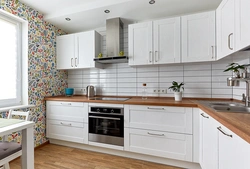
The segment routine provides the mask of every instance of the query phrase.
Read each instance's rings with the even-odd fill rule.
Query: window
[[[1,77],[0,86],[0,107],[18,105],[22,104],[22,66],[22,43],[21,45],[22,39],[22,23],[13,18],[5,16],[0,14],[0,79]]]

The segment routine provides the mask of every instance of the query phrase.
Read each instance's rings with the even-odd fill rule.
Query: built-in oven
[[[90,106],[89,109],[89,141],[93,142],[109,144],[113,145],[122,146],[124,145],[124,110],[123,108],[111,107],[104,107]]]

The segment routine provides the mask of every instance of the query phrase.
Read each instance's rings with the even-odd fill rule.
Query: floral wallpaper
[[[59,35],[66,34],[65,32],[57,28],[43,19],[43,14],[40,13],[17,0],[0,0],[0,8],[6,11],[22,18],[28,21],[29,50],[28,57],[29,62],[28,65],[28,80],[29,85],[28,89],[29,103],[35,105],[35,108],[30,108],[31,114],[31,119],[35,122],[34,139],[35,147],[47,141],[45,133],[46,118],[45,103],[43,100],[45,96],[51,96],[64,94],[64,90],[67,86],[67,71],[62,71],[56,70],[56,36]],[[10,141],[14,140],[20,142],[20,138],[18,133],[8,137]],[[6,117],[7,113],[8,112],[2,113],[2,117]]]

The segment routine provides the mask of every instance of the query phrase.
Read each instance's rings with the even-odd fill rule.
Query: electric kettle
[[[87,97],[94,97],[95,95],[95,93],[94,86],[90,85],[89,84],[86,88],[86,93]]]

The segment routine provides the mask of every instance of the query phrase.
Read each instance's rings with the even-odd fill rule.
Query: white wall
[[[94,85],[96,88],[96,95],[103,95],[126,96],[141,96],[142,83],[147,83],[148,96],[163,96],[171,97],[174,95],[168,89],[166,93],[154,93],[153,90],[166,90],[171,85],[172,81],[183,82],[185,83],[184,97],[215,98],[232,98],[241,99],[242,93],[245,93],[245,83],[242,82],[239,87],[228,87],[226,83],[227,77],[231,76],[232,72],[223,72],[228,64],[234,62],[242,64],[250,63],[249,59],[250,55],[250,51],[246,51],[242,52],[239,52],[231,56],[229,56],[221,60],[214,62],[192,63],[179,64],[161,65],[138,67],[130,67],[127,63],[113,64],[105,64],[104,69],[94,69],[72,70],[68,70],[68,86],[75,88],[76,94],[85,94],[85,89],[87,85]],[[126,26],[124,33],[124,49],[126,56],[128,52],[128,30]],[[106,43],[105,30],[102,29],[97,31],[103,35],[103,54],[106,55]]]

